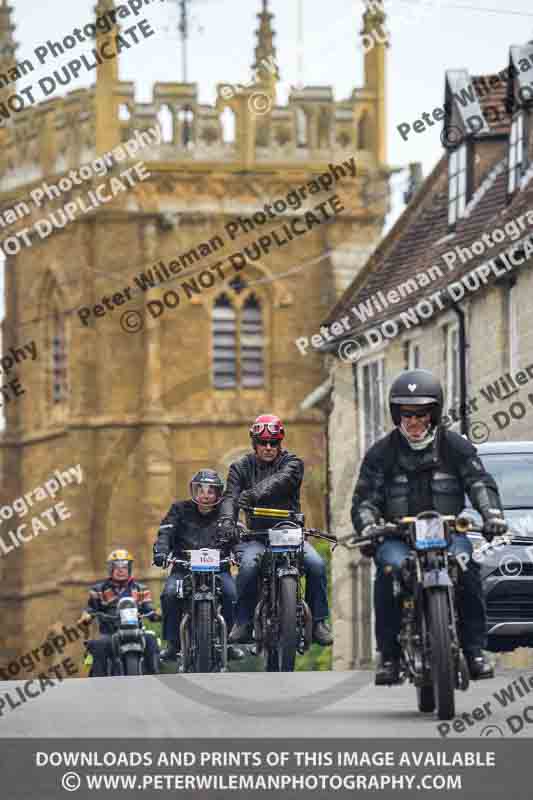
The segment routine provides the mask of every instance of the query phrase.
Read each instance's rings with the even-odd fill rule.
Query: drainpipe
[[[467,434],[468,430],[466,411],[467,392],[466,387],[466,352],[468,345],[466,341],[465,320],[465,316],[464,312],[455,302],[452,307],[459,319],[459,356],[460,390],[460,404],[459,408],[460,418],[460,428],[461,434]]]

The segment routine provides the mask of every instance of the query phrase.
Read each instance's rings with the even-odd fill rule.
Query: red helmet
[[[285,434],[283,424],[277,416],[269,414],[264,414],[257,417],[251,426],[249,431],[251,439],[255,442],[261,442],[261,440],[275,440],[282,441]]]

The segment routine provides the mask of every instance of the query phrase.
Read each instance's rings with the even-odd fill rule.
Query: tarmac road
[[[415,688],[406,684],[396,687],[374,687],[372,673],[365,671],[350,672],[244,673],[187,676],[175,675],[64,680],[23,704],[15,689],[24,686],[24,681],[0,682],[0,737],[184,737],[316,737],[440,737],[436,715],[417,712]],[[448,737],[531,736],[533,732],[533,672],[500,669],[495,679],[472,683],[468,692],[456,692],[456,715],[468,714],[461,731],[450,731]],[[514,687],[514,697],[504,708],[496,695],[511,684],[514,679],[523,696]],[[5,697],[7,691],[13,699],[21,705],[11,709]],[[506,721],[511,715],[522,718],[522,729],[518,720],[511,725]],[[479,708],[476,721],[471,712]]]

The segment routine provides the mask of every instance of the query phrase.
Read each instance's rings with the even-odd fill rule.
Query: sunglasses
[[[422,418],[427,416],[431,413],[427,410],[410,410],[412,411],[404,410],[400,410],[400,416],[406,418]]]
[[[281,443],[280,442],[279,440],[261,440],[257,443],[261,446],[265,446],[270,445],[270,447],[275,448],[279,447]]]

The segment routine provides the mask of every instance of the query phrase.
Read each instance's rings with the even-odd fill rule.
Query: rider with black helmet
[[[390,389],[389,406],[395,429],[372,446],[364,458],[352,500],[352,519],[357,535],[366,536],[380,520],[391,521],[403,516],[414,515],[427,510],[435,510],[444,515],[458,515],[465,505],[465,492],[484,521],[484,535],[489,539],[506,531],[498,489],[492,476],[486,472],[474,446],[464,437],[441,426],[443,392],[439,381],[427,370],[417,369],[400,373]],[[392,592],[392,576],[385,573],[385,567],[390,566],[398,572],[409,548],[404,542],[391,538],[376,546],[375,553],[372,544],[361,547],[363,555],[374,555],[377,569],[374,591],[376,637],[380,660],[376,674],[376,685],[398,682],[400,613]],[[451,546],[454,552],[468,554],[467,568],[462,572],[462,591],[458,598],[462,621],[461,638],[472,679],[493,678],[493,670],[481,651],[486,645],[486,614],[482,594],[479,564],[472,559],[472,545],[466,535],[456,535]]]
[[[157,538],[153,549],[155,566],[165,567],[170,553],[183,558],[185,550],[217,547],[220,535],[217,525],[219,514],[219,507],[224,489],[223,481],[215,470],[202,469],[193,476],[190,483],[191,500],[174,503],[160,525]],[[183,579],[183,571],[175,566],[165,584],[161,597],[161,605],[163,616],[162,636],[168,643],[167,649],[161,654],[163,659],[171,660],[176,658],[178,646],[178,623],[179,607],[177,595],[177,580]],[[233,624],[233,606],[236,599],[235,581],[229,572],[222,572],[222,612],[229,631]],[[235,658],[244,655],[237,648],[228,650],[228,656]]]

